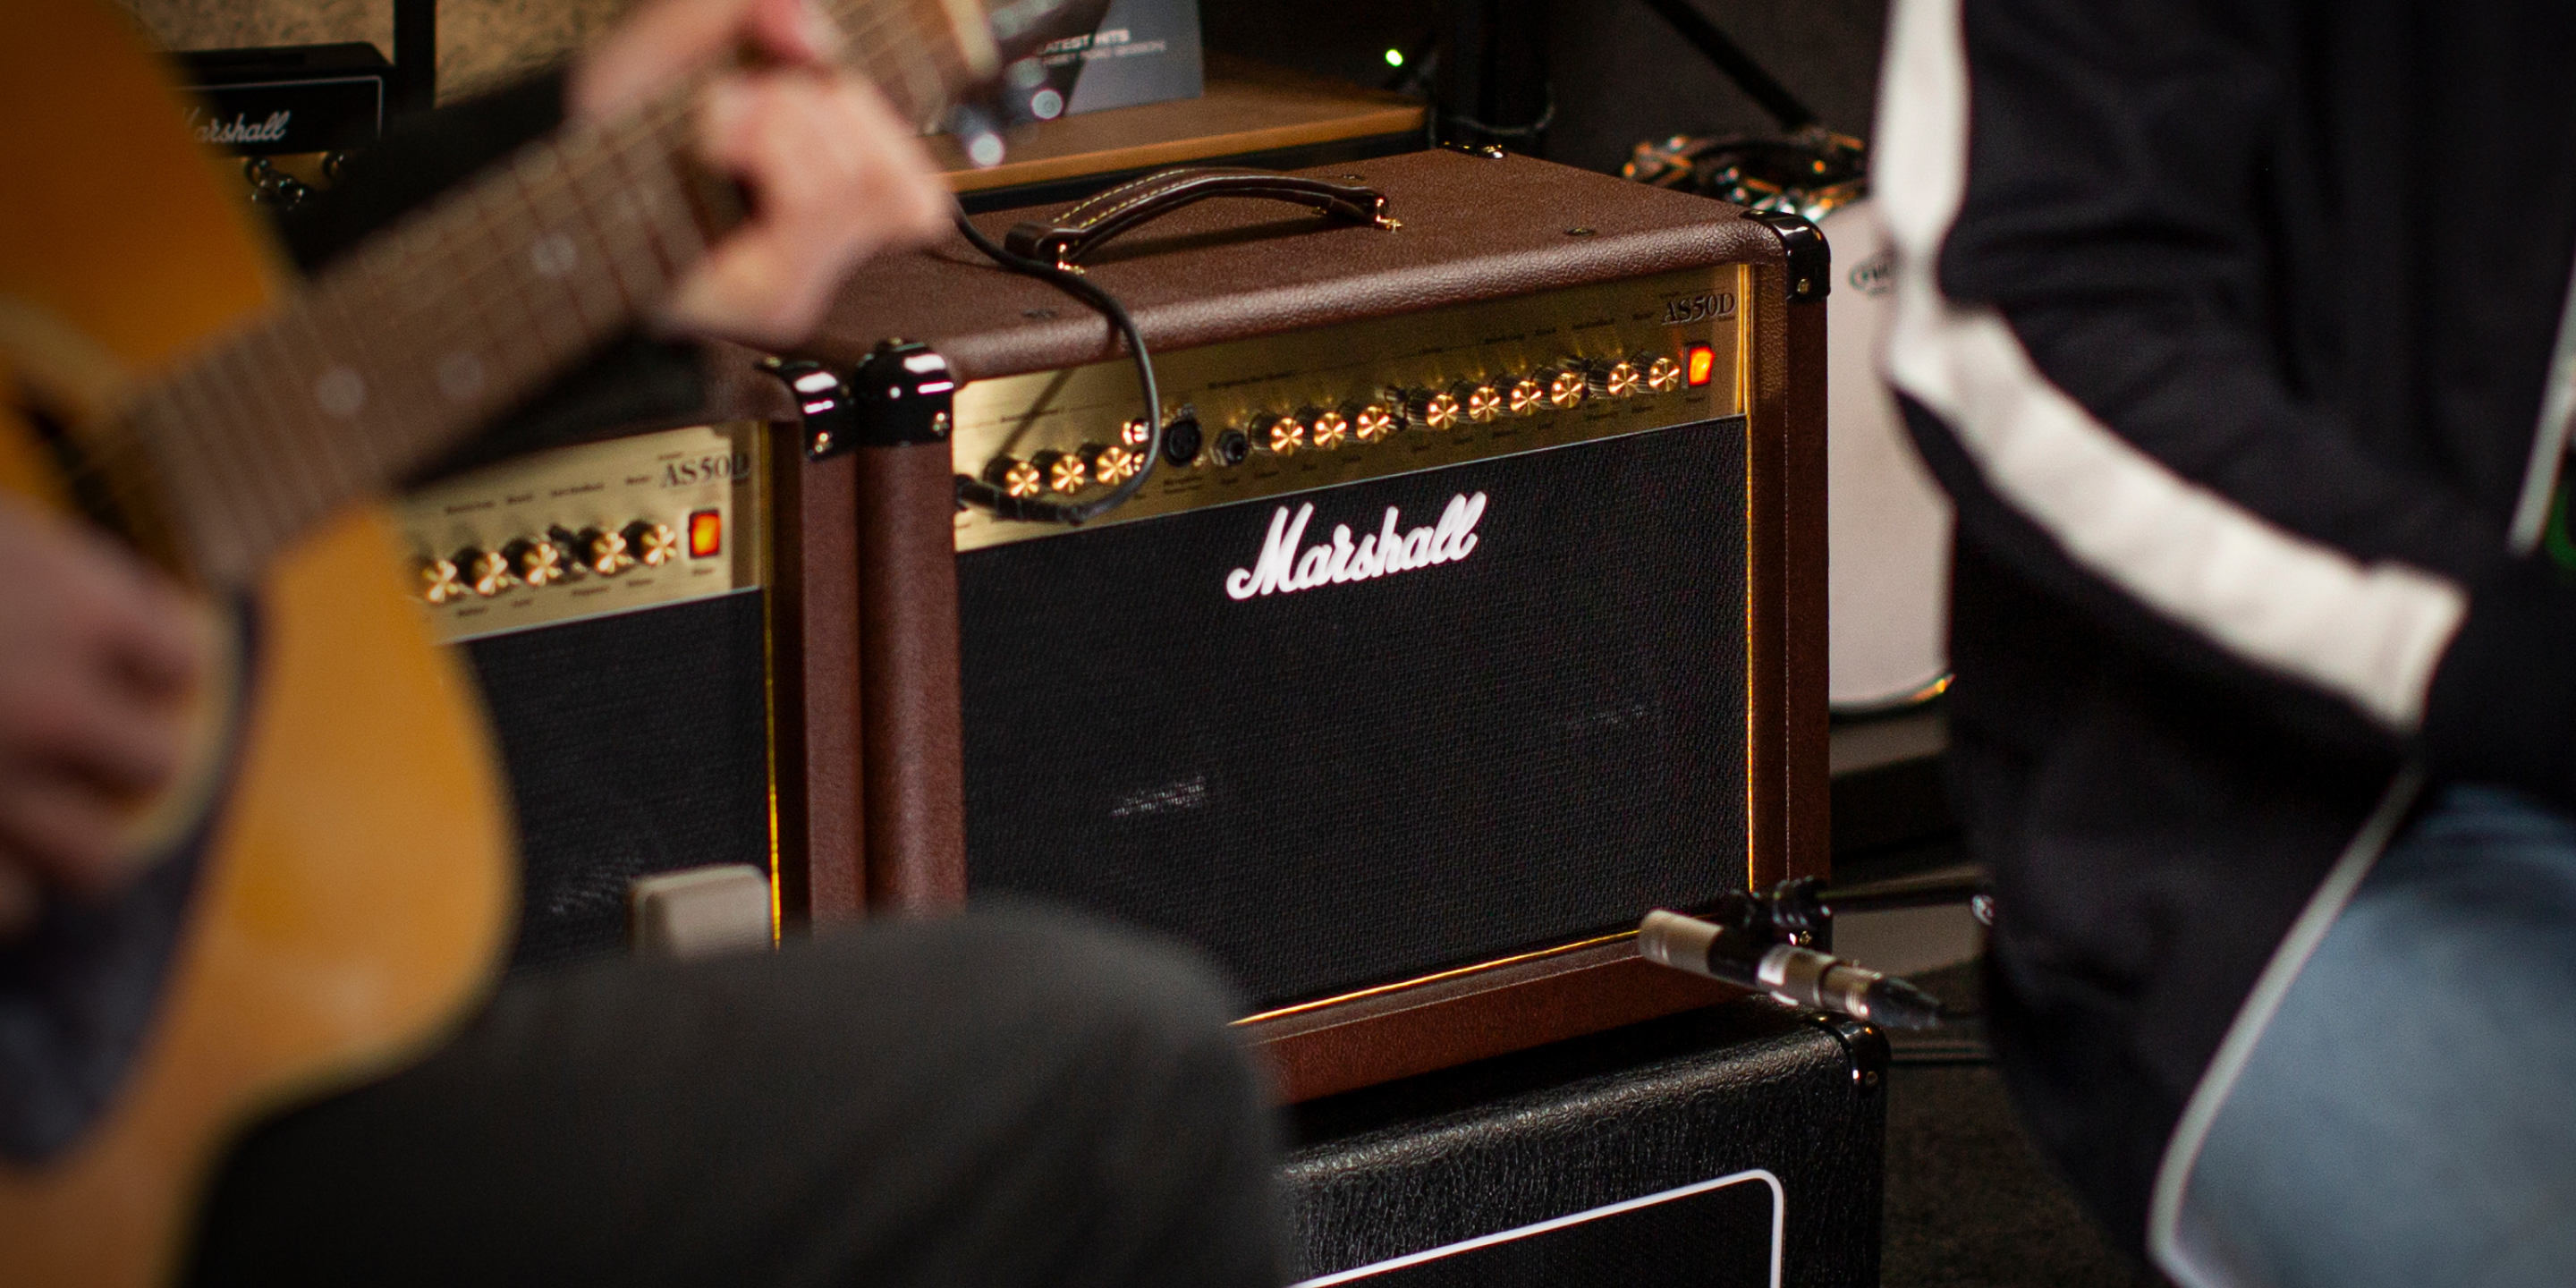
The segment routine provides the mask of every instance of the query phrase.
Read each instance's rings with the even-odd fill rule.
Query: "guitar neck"
[[[162,561],[204,585],[245,585],[281,547],[334,511],[410,475],[640,322],[742,216],[732,185],[692,162],[694,86],[611,123],[575,125],[539,141],[368,241],[259,321],[225,336],[135,397],[89,448],[109,516]],[[928,125],[944,113],[955,88],[989,74],[995,58],[981,0],[847,0],[840,8],[854,59],[907,118]]]

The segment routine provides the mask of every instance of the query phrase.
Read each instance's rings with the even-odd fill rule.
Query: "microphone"
[[[1792,1006],[1833,1011],[1893,1029],[1921,1029],[1936,1026],[1949,1014],[1939,1000],[1901,978],[1889,977],[1816,950],[1731,931],[1729,927],[1664,910],[1647,913],[1639,928],[1638,953],[1659,964],[1765,993]]]

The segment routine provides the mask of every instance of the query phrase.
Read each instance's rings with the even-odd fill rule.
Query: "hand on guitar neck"
[[[945,229],[952,202],[920,141],[872,84],[835,66],[841,36],[808,0],[663,0],[639,13],[582,60],[568,90],[569,108],[577,119],[609,120],[638,107],[736,49],[750,51],[765,62],[720,76],[702,91],[698,128],[701,159],[740,181],[749,192],[749,216],[682,283],[659,317],[673,328],[780,346],[802,339],[819,317],[830,291],[850,269],[876,251],[921,244]]]
[[[847,270],[874,253],[923,242],[943,228],[951,202],[916,135],[868,82],[831,66],[839,35],[806,0],[659,0],[634,15],[581,62],[570,79],[568,108],[574,119],[608,120],[740,54],[748,57],[699,86],[699,155],[747,192],[749,215],[694,268],[654,316],[665,329],[786,345],[804,335]],[[134,874],[122,840],[133,802],[162,788],[179,768],[184,740],[178,715],[201,668],[187,599],[159,573],[117,545],[0,493],[0,939],[29,925],[48,893],[97,898],[119,891]]]

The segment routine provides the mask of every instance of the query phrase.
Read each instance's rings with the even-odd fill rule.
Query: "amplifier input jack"
[[[1222,467],[1233,467],[1242,465],[1249,457],[1252,449],[1249,437],[1242,430],[1229,428],[1217,434],[1209,450],[1213,462]]]
[[[1174,467],[1186,468],[1196,463],[1205,445],[1205,434],[1193,408],[1185,407],[1164,425],[1162,448],[1165,460]]]

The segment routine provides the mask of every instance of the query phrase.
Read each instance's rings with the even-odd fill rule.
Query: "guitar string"
[[[528,217],[514,222],[516,231],[530,232],[531,238],[515,241],[506,236],[493,238],[494,250],[479,257],[457,250],[451,229],[441,230],[422,224],[449,254],[441,257],[396,254],[390,258],[413,261],[388,272],[382,256],[368,256],[353,266],[362,270],[335,282],[329,274],[265,319],[219,338],[202,353],[198,362],[183,364],[170,380],[193,371],[202,379],[211,358],[216,366],[226,359],[255,368],[249,382],[265,385],[273,382],[257,380],[255,371],[263,365],[249,349],[264,342],[280,358],[291,365],[295,349],[313,350],[326,372],[331,369],[333,358],[357,357],[344,351],[350,347],[373,348],[362,343],[370,328],[343,326],[340,341],[296,345],[283,332],[283,325],[293,325],[317,341],[321,340],[317,305],[345,313],[343,296],[353,287],[396,288],[371,292],[398,304],[399,320],[447,340],[456,331],[488,319],[488,312],[476,306],[492,294],[485,280],[499,272],[523,309],[527,308],[527,279],[522,273],[508,272],[510,261],[527,240],[562,232],[560,225],[574,219],[594,226],[598,219],[595,201],[584,191],[582,182],[613,166],[629,171],[619,190],[627,197],[626,208],[679,216],[678,224],[687,230],[686,249],[654,245],[667,239],[668,225],[660,231],[647,224],[639,227],[640,238],[612,251],[606,237],[594,237],[593,244],[603,249],[601,272],[609,273],[608,284],[622,298],[624,315],[609,323],[583,316],[577,291],[584,280],[595,280],[597,274],[566,273],[559,290],[539,293],[546,302],[538,308],[574,314],[568,319],[576,350],[631,322],[643,309],[620,278],[619,265],[639,265],[638,250],[674,261],[657,275],[666,283],[705,254],[708,229],[701,225],[686,196],[687,180],[674,172],[685,160],[686,140],[670,140],[662,127],[690,113],[695,103],[673,94],[618,122],[576,129],[530,145],[554,153],[562,181],[548,184],[540,195],[545,201],[529,200],[526,192],[515,193]],[[229,477],[231,495],[239,499],[252,490],[267,494],[270,502],[257,508],[264,517],[278,522],[274,529],[258,533],[253,544],[271,549],[315,511],[330,508],[348,495],[346,472],[337,468],[330,472],[341,477],[333,480],[304,479],[302,504],[280,504],[263,482],[273,485],[281,480],[258,470],[242,470],[238,427],[252,422],[220,414],[210,415],[204,400],[208,390],[194,389],[195,413],[184,420],[196,426],[200,436],[216,439],[215,446],[232,450],[186,452],[199,473],[210,468]],[[373,436],[342,433],[300,403],[291,414],[275,402],[275,391],[264,388],[256,395],[273,410],[266,422],[305,440],[312,449],[331,452],[337,464],[345,465],[345,442],[351,439],[366,439],[369,449],[381,445]],[[146,507],[138,505],[138,482],[120,465],[146,451],[128,427],[129,433],[109,438],[91,453],[84,472],[104,475],[130,515]],[[637,187],[630,167],[618,163],[632,160],[633,143],[638,135],[651,139],[654,167],[663,181],[645,202],[632,199]],[[537,365],[538,374],[498,383],[521,385],[560,365],[564,355],[559,344],[545,343],[542,333],[547,318],[528,315],[534,337],[549,350],[549,362]],[[418,364],[383,362],[378,354],[368,353],[357,363],[382,379],[395,372],[408,372],[416,379],[420,373],[408,370]],[[900,21],[916,36],[922,35],[916,13],[901,7],[888,17],[871,25],[871,32],[881,31]],[[401,289],[442,268],[449,270],[447,289],[420,294]],[[176,504],[175,490],[164,481],[153,499]],[[148,390],[134,404],[137,413],[158,399]],[[149,416],[162,423],[165,437],[186,438],[187,434],[170,434],[169,416]],[[433,438],[442,436],[412,425],[414,438]],[[385,480],[380,456],[370,476]],[[459,195],[489,196],[473,191],[486,185],[480,181]],[[503,161],[502,168],[525,162],[524,157]],[[416,455],[424,446],[416,442],[405,455]],[[562,153],[574,152],[570,165],[563,162]],[[222,507],[236,512],[235,521],[240,520],[238,505]],[[207,525],[189,524],[203,534]],[[229,458],[220,465],[209,457]],[[434,207],[422,215],[438,214]],[[290,450],[289,458],[301,455]]]
[[[397,326],[385,330],[399,330],[406,321],[414,333],[426,331],[446,340],[456,328],[490,320],[489,314],[473,307],[454,308],[460,297],[478,302],[487,300],[493,292],[488,280],[495,265],[510,258],[507,250],[477,258],[468,253],[459,254],[452,224],[441,236],[437,227],[424,225],[428,238],[416,234],[407,241],[436,241],[439,254],[410,256],[416,263],[407,271],[388,272],[384,256],[370,256],[371,262],[355,265],[357,271],[329,276],[306,294],[312,303],[338,303],[351,287],[403,287],[406,277],[416,281],[419,274],[443,267],[452,269],[460,258],[472,265],[462,274],[450,274],[447,290],[422,300],[414,292],[397,290],[397,295],[414,306],[395,310]],[[220,440],[233,438],[231,417],[210,414],[201,402],[196,415],[187,417],[182,423],[195,423]],[[299,408],[299,414],[288,418],[285,427],[306,430],[301,436],[309,441],[318,436],[309,432],[318,427],[309,409]],[[381,376],[391,372],[407,372],[415,364],[368,361],[363,364]],[[346,344],[323,346],[325,363],[332,357],[348,358]],[[610,139],[610,144],[627,143],[626,147],[612,146],[604,150],[609,153],[632,151],[631,140]],[[291,308],[279,311],[285,315],[306,314],[308,323],[312,309]],[[664,198],[641,204],[660,206],[671,205],[667,194],[656,194]],[[244,493],[237,476],[232,492],[237,499]],[[236,511],[235,522],[244,527],[254,526],[239,519],[237,505],[224,507]],[[213,454],[231,459],[239,452],[227,449]],[[318,435],[325,440],[348,437],[337,432]],[[268,531],[261,537],[272,544],[280,534]],[[690,227],[690,242],[701,241],[697,228]],[[370,329],[357,328],[355,334],[363,337]],[[262,518],[285,518],[272,512]],[[169,417],[156,418],[167,424]],[[433,325],[419,325],[425,319]],[[196,452],[200,460],[207,454]]]

